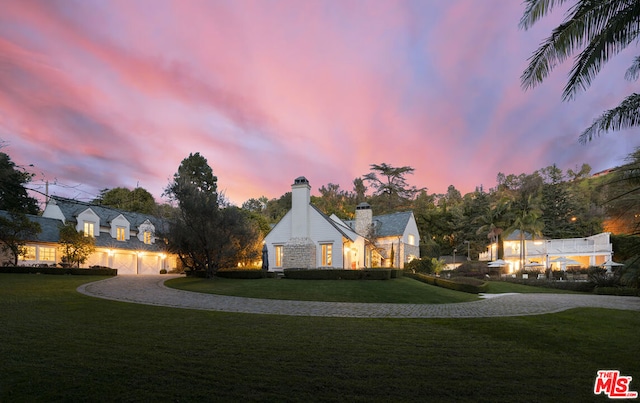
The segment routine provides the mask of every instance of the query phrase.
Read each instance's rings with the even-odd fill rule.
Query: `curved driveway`
[[[277,300],[236,297],[192,292],[173,289],[165,286],[164,281],[177,276],[121,276],[82,285],[78,288],[79,292],[94,297],[142,304],[180,308],[242,313],[309,316],[367,318],[469,318],[534,315],[558,312],[573,308],[590,307],[640,311],[640,297],[626,297],[572,294],[487,294],[484,299],[472,302],[449,304],[401,304],[353,303]]]

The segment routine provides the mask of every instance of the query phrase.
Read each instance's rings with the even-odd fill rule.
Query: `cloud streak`
[[[306,175],[315,189],[332,181],[349,190],[353,179],[368,172],[370,163],[414,166],[411,184],[441,193],[452,183],[464,193],[479,185],[494,187],[497,173],[527,173],[555,163],[565,170],[589,162],[595,171],[618,165],[640,142],[637,129],[610,134],[584,147],[576,143],[579,132],[604,110],[614,106],[633,89],[622,79],[631,54],[614,59],[589,90],[570,103],[560,102],[568,66],[561,66],[538,88],[523,93],[518,80],[528,57],[557,21],[557,15],[524,33],[517,28],[523,5],[499,1],[335,2],[173,1],[6,1],[0,20],[0,138],[9,143],[6,150],[18,164],[34,164],[42,178],[82,184],[90,194],[104,188],[141,185],[158,197],[184,157],[196,150],[205,156],[218,176],[220,188],[237,204],[251,197],[278,197],[287,191],[294,177]]]

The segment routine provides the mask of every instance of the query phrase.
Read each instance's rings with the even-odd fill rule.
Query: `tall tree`
[[[640,32],[640,2],[632,0],[531,0],[525,0],[526,8],[520,22],[520,28],[528,29],[556,7],[568,2],[572,4],[565,19],[540,46],[529,59],[529,64],[521,76],[522,86],[526,89],[534,87],[542,82],[556,66],[578,52],[562,96],[564,100],[572,100],[578,91],[587,89],[606,63],[632,43],[636,43]],[[640,94],[634,93],[627,97],[616,107],[605,112],[583,131],[579,138],[582,144],[610,130],[619,130],[640,125]],[[627,80],[636,80],[640,72],[640,56],[636,58],[625,74]]]
[[[28,240],[33,238],[42,231],[39,224],[29,219],[27,215],[13,211],[9,213],[0,212],[0,243],[3,251],[8,252],[13,256],[13,264],[17,265],[19,256],[25,252],[26,245]]]
[[[172,181],[165,190],[165,194],[178,204],[178,208],[174,216],[170,219],[171,227],[167,236],[170,250],[177,254],[186,268],[193,270],[203,270],[208,277],[214,277],[219,268],[233,266],[252,258],[250,251],[254,251],[259,232],[257,228],[241,210],[234,207],[222,206],[217,190],[217,179],[207,161],[204,157],[198,153],[190,155],[182,161]]]
[[[34,175],[19,167],[14,163],[6,153],[0,152],[0,210],[13,211],[28,214],[35,214],[39,213],[38,202],[35,198],[29,196],[25,185],[30,182]]]
[[[398,167],[394,167],[385,163],[380,164],[371,164],[370,167],[371,172],[363,176],[363,180],[368,181],[374,190],[374,196],[383,202],[378,207],[376,211],[385,212],[389,212],[411,200],[422,190],[418,189],[414,186],[409,186],[406,180],[406,175],[413,174],[415,169],[409,166]],[[374,205],[376,200],[372,200]]]

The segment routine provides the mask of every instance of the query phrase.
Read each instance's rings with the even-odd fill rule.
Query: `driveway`
[[[449,304],[401,304],[353,303],[277,300],[236,297],[192,292],[173,289],[163,285],[166,280],[177,277],[169,275],[145,276],[120,276],[82,285],[78,289],[80,293],[95,297],[126,302],[168,307],[242,313],[305,316],[365,318],[474,318],[537,315],[558,312],[574,308],[587,307],[640,311],[640,297],[627,297],[573,294],[487,294],[484,299],[472,302]]]

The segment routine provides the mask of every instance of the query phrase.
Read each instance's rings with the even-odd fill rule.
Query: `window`
[[[283,265],[283,261],[284,255],[283,246],[281,245],[276,245],[275,248],[275,266],[278,267],[282,267]]]
[[[22,252],[19,257],[20,260],[36,260],[36,250],[35,246],[27,246],[23,248]]]
[[[415,247],[415,235],[411,234],[409,235],[408,236],[408,244],[410,245],[414,245]]]
[[[127,228],[118,226],[116,229],[116,239],[119,241],[125,241],[125,233],[126,229]]]
[[[151,232],[149,231],[144,231],[143,236],[143,242],[146,244],[151,244]]]
[[[55,261],[55,248],[47,247],[40,247],[39,250],[39,260],[44,261]]]
[[[332,266],[332,244],[321,244],[321,250],[322,248],[321,255],[322,259],[321,266]]]
[[[94,223],[92,222],[85,221],[84,224],[84,236],[89,237],[93,237],[94,235]]]

